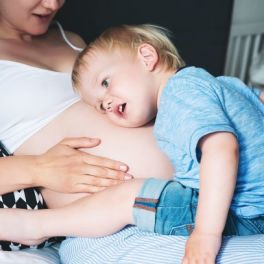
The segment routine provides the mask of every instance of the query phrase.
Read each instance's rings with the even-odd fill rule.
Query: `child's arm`
[[[238,144],[234,135],[230,133],[219,132],[208,135],[201,140],[200,145],[202,153],[200,172],[200,189],[195,228],[186,245],[185,255],[183,263],[194,263],[189,261],[197,260],[195,263],[215,263],[215,258],[221,246],[221,238],[224,228],[229,208],[232,200],[234,189],[235,189],[238,163]]]

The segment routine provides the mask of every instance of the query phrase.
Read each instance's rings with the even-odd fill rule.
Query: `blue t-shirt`
[[[168,156],[172,162],[175,168],[175,179],[186,186],[194,188],[199,188],[200,152],[198,145],[199,140],[204,136],[210,133],[223,131],[232,133],[236,136],[239,146],[239,164],[236,187],[232,203],[231,208],[237,215],[241,215],[247,217],[252,217],[260,215],[264,215],[264,106],[258,96],[258,92],[249,88],[237,78],[223,76],[215,78],[203,69],[194,67],[189,67],[183,69],[170,78],[167,83],[161,96],[159,110],[156,119],[154,130],[155,135],[161,148]]]

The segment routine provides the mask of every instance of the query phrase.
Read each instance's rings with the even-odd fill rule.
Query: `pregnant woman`
[[[64,5],[64,0],[17,0],[16,2],[8,0],[0,0],[0,64],[1,80],[0,84],[1,104],[0,138],[2,147],[2,155],[14,154],[14,156],[0,158],[0,188],[2,208],[14,207],[30,209],[54,208],[63,206],[89,193],[93,193],[131,178],[131,174],[135,177],[170,177],[172,173],[171,165],[157,147],[152,136],[152,126],[139,129],[128,129],[116,128],[92,109],[82,103],[71,87],[71,72],[75,58],[85,44],[80,37],[72,33],[64,32],[59,24],[50,25],[55,14]],[[17,245],[1,242],[2,249],[7,250],[24,248],[24,245]],[[89,147],[89,154],[79,150]],[[101,144],[97,139],[91,140],[88,138],[101,138]],[[128,173],[126,163],[130,168]]]

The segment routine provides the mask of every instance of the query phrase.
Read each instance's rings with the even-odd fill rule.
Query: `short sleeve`
[[[253,87],[251,88],[253,93],[259,98],[263,90],[260,90],[262,89],[255,87]]]
[[[219,97],[219,93],[215,93],[215,87],[202,80],[198,82],[191,81],[185,78],[169,83],[164,92],[164,95],[160,103],[160,108],[159,115],[161,116],[162,124],[161,134],[167,133],[167,139],[182,151],[189,155],[193,160],[197,160],[197,148],[199,140],[206,135],[215,132],[230,132],[235,134],[231,121],[226,113],[224,105]],[[218,85],[217,80],[214,85]]]

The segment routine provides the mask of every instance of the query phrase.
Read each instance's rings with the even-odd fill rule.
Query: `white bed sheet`
[[[140,231],[135,227],[129,227],[111,236],[100,238],[70,238],[63,241],[59,251],[62,264],[150,264],[180,264],[183,256],[186,237],[167,236],[163,236],[152,233],[148,233]],[[223,244],[217,259],[217,264],[264,264],[264,235],[253,235],[255,236],[229,237],[224,238]]]
[[[61,263],[58,255],[58,245],[52,247],[39,250],[27,250],[11,252],[0,251],[0,264],[58,264],[62,263],[65,264],[133,264],[137,263],[144,264],[180,264],[184,251],[184,246],[186,241],[186,237],[162,236],[151,233],[145,233],[140,231],[135,227],[129,227],[111,236],[96,239],[88,238],[69,238],[64,241],[60,249],[61,258]],[[264,263],[264,235],[254,235],[256,236],[238,237],[233,237],[225,238],[220,253],[217,258],[217,264],[260,264]]]
[[[0,251],[0,263],[3,264],[60,264],[59,256],[58,251],[58,246],[53,246],[55,247],[51,247],[43,249],[36,250],[34,249],[30,249],[18,251]]]

